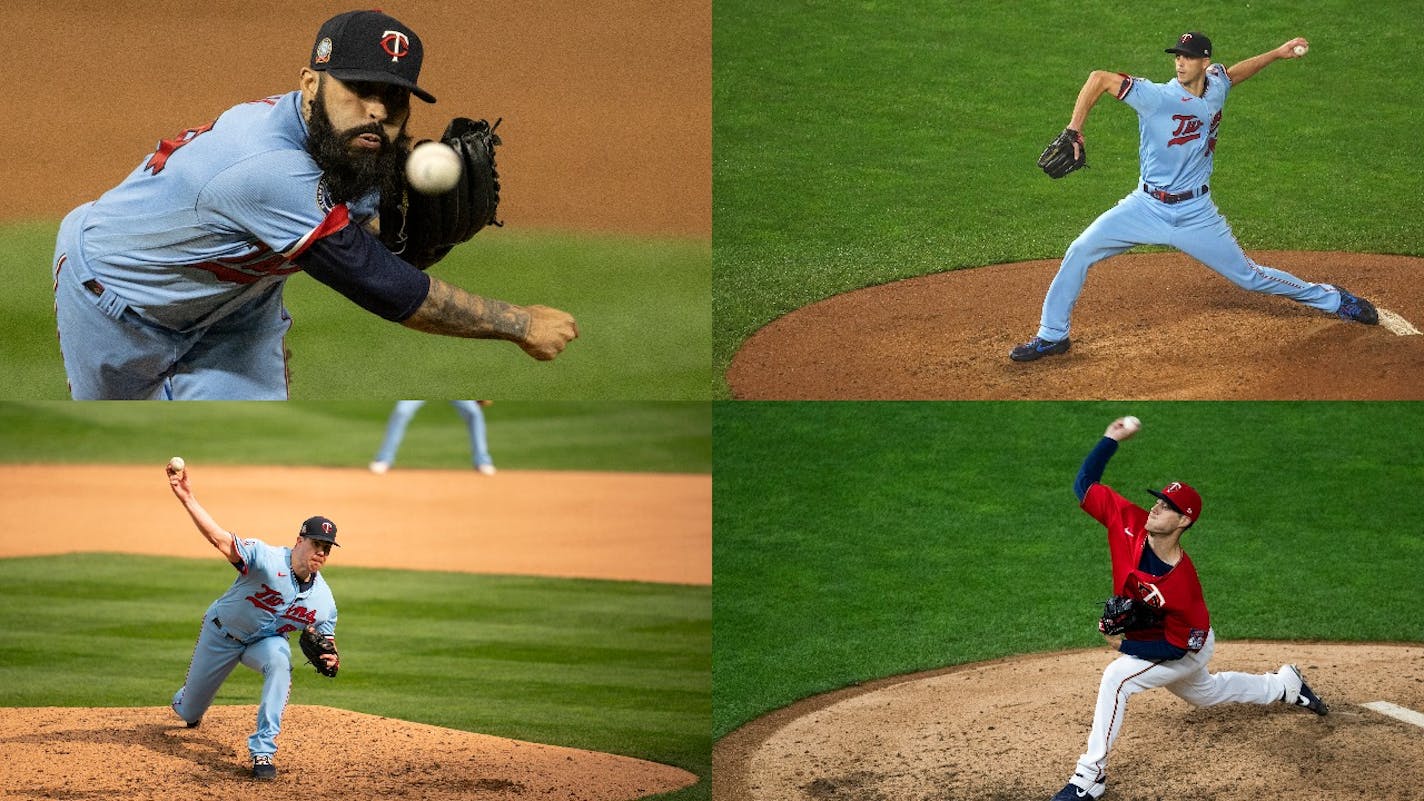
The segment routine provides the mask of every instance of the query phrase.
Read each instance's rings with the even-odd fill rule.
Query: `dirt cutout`
[[[719,740],[714,749],[714,801],[912,801],[954,799],[985,801],[1046,801],[1065,784],[1088,737],[1098,685],[1112,654],[1099,649],[1024,656],[883,680],[808,699],[753,722]],[[1125,726],[1109,758],[1107,801],[1310,799],[1314,801],[1402,801],[1419,799],[1424,780],[1424,728],[1381,715],[1360,705],[1380,700],[1424,711],[1424,648],[1416,646],[1233,641],[1218,644],[1211,671],[1271,672],[1287,661],[1299,665],[1311,686],[1331,708],[1326,718],[1284,704],[1192,707],[1161,688],[1131,698]]]
[[[626,757],[504,739],[319,706],[292,705],[286,709],[275,782],[253,782],[244,742],[256,720],[256,706],[214,706],[197,729],[186,729],[167,707],[116,709],[27,708],[6,710],[0,717],[0,745],[8,762],[0,783],[0,795],[8,799],[128,799],[132,801],[267,801],[274,796],[309,799],[392,799],[517,801],[552,798],[561,801],[619,801],[677,790],[698,780],[688,771]]]
[[[711,583],[711,476],[502,470],[492,477],[474,471],[396,470],[378,477],[363,469],[208,466],[189,460],[195,494],[220,524],[239,534],[282,546],[293,543],[302,519],[322,513],[338,524],[340,546],[328,569],[339,601],[342,565],[699,584]],[[348,799],[367,798],[610,801],[668,792],[698,781],[687,771],[629,758],[505,739],[328,708],[290,705],[286,710],[277,761],[281,794]],[[197,730],[189,730],[167,709],[0,708],[0,799],[268,799],[274,788],[252,783],[245,742],[255,723],[255,706],[214,706]],[[0,468],[0,558],[67,552],[120,552],[219,560],[170,492],[161,462],[151,466],[7,465]]]
[[[1041,260],[935,274],[846,293],[800,308],[768,324],[741,346],[726,375],[737,399],[944,399],[949,400],[1086,399],[1333,400],[1424,399],[1424,335],[1399,335],[1384,327],[1349,323],[1282,298],[1243,291],[1183,253],[1121,255],[1092,267],[1073,317],[1072,349],[1067,354],[1020,365],[1007,359],[1011,348],[1035,335],[1043,298],[1060,260]],[[1285,269],[1309,280],[1339,284],[1424,328],[1424,259],[1400,256],[1321,252],[1262,251],[1249,254],[1259,263]]]

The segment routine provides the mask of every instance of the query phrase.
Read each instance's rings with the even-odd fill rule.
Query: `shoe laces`
[[[270,756],[266,755],[257,755],[253,757],[253,765],[261,765],[270,766],[273,764]]]

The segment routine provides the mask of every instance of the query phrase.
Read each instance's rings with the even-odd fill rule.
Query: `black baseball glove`
[[[463,169],[456,187],[441,194],[425,195],[408,186],[405,180],[403,156],[394,185],[383,190],[380,217],[381,239],[392,252],[423,270],[439,261],[456,245],[467,241],[487,225],[503,226],[496,218],[501,184],[495,168],[495,147],[503,143],[495,132],[500,120],[492,126],[486,121],[456,118],[450,123],[440,141],[454,149],[461,159]]]
[[[337,649],[332,639],[317,632],[314,626],[308,625],[302,631],[299,637],[299,644],[304,654],[313,665],[318,673],[327,677],[336,677],[339,665],[339,659],[337,664],[328,665],[321,657],[328,654],[337,655]]]
[[[1038,160],[1038,165],[1050,178],[1059,179],[1080,168],[1086,167],[1086,151],[1082,133],[1067,127],[1045,149]],[[1077,146],[1077,155],[1075,155],[1075,142]]]
[[[1103,634],[1112,635],[1153,627],[1160,624],[1162,618],[1158,610],[1142,602],[1129,597],[1115,595],[1104,602],[1104,609],[1099,622],[1099,629]]]

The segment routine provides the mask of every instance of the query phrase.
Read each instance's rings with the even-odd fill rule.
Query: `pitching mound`
[[[1024,365],[1009,361],[1008,352],[1036,332],[1043,297],[1060,263],[1057,259],[953,271],[859,290],[820,301],[773,321],[744,343],[726,375],[734,397],[748,399],[1424,399],[1424,338],[1403,325],[1369,327],[1346,322],[1281,298],[1243,291],[1183,253],[1121,255],[1092,267],[1074,314],[1071,352]],[[1344,253],[1267,251],[1251,253],[1253,259],[1312,280],[1342,284],[1417,328],[1424,325],[1424,286],[1418,282],[1424,258]]]
[[[1049,798],[1067,781],[1088,737],[1101,672],[1113,656],[1104,649],[1014,658],[889,679],[809,699],[751,723],[719,741],[714,750],[714,801],[782,801],[968,799],[999,801]],[[1124,729],[1111,754],[1108,797],[1115,801],[1186,799],[1221,801],[1309,798],[1315,801],[1416,800],[1424,783],[1424,729],[1360,706],[1382,700],[1415,710],[1424,709],[1424,648],[1346,644],[1219,642],[1212,671],[1271,672],[1287,661],[1300,665],[1309,683],[1332,709],[1326,718],[1284,705],[1226,705],[1195,709],[1161,688],[1133,696]]]
[[[245,742],[255,723],[256,706],[213,706],[198,729],[187,730],[167,707],[112,709],[54,708],[13,708],[0,711],[0,740],[8,763],[0,779],[0,797],[15,799],[131,799],[135,801],[267,801],[274,796],[343,799],[380,798],[442,801],[446,799],[616,801],[672,791],[695,783],[695,775],[676,768],[620,756],[504,739],[330,708],[294,705],[286,708],[275,782],[253,782]]]

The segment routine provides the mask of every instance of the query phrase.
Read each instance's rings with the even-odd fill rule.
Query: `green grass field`
[[[341,610],[342,673],[331,682],[306,667],[295,671],[291,703],[317,704],[499,736],[622,754],[678,766],[702,776],[700,784],[662,797],[687,801],[710,797],[710,588],[703,587],[339,568],[328,576]],[[230,585],[233,571],[218,558],[200,561],[84,553],[72,556],[0,560],[0,640],[0,706],[164,706],[182,683],[203,610]],[[255,704],[260,694],[260,675],[239,668],[220,690],[215,704]]]
[[[34,403],[0,402],[0,462],[163,463],[176,453],[195,463],[262,464],[365,467],[378,450],[392,404],[384,402],[333,402],[154,404],[136,401],[77,404],[50,401]],[[507,402],[498,402],[485,409],[490,450],[499,468],[532,469],[704,473],[711,471],[711,404],[707,402]],[[469,468],[471,451],[463,422],[448,402],[428,402],[410,423],[397,458],[402,468]]]
[[[439,278],[479,294],[515,303],[553,305],[576,316],[581,335],[555,362],[538,363],[509,343],[441,337],[420,333],[371,315],[303,274],[290,278],[284,296],[295,323],[286,340],[291,353],[291,398],[308,400],[427,397],[576,400],[611,399],[693,400],[710,398],[710,244],[701,240],[648,241],[607,236],[526,233],[496,229],[462,246],[430,271]],[[0,340],[0,359],[10,379],[0,394],[9,399],[63,399],[69,396],[55,333],[52,262],[56,224],[0,225],[0,273],[15,278],[0,304],[4,335]]]
[[[1059,256],[1083,228],[1133,188],[1138,172],[1138,120],[1130,108],[1108,97],[1098,103],[1085,128],[1090,168],[1053,182],[1035,166],[1040,151],[1067,124],[1077,93],[1091,69],[1122,71],[1161,82],[1171,80],[1171,57],[1162,52],[1183,30],[1200,29],[1213,39],[1218,61],[1229,66],[1301,34],[1313,43],[1306,58],[1272,65],[1232,92],[1222,123],[1212,193],[1244,247],[1424,254],[1424,171],[1410,169],[1417,141],[1414,97],[1424,91],[1424,73],[1414,67],[1411,43],[1418,39],[1417,7],[1390,2],[1365,6],[1334,0],[1306,4],[1202,2],[1181,6],[1106,2],[1052,3],[843,2],[827,0],[768,5],[741,0],[719,0],[714,17],[714,371],[720,380],[741,342],[772,319],[824,297],[893,280],[959,268]]]
[[[1424,546],[1418,532],[1415,489],[1424,479],[1424,406],[1396,403],[1030,403],[741,403],[718,403],[714,417],[716,493],[714,508],[714,738],[797,699],[874,678],[1016,654],[1101,645],[1095,623],[1111,587],[1103,528],[1079,509],[1071,486],[1082,460],[1114,417],[1136,413],[1145,426],[1109,463],[1103,481],[1134,500],[1151,501],[1144,489],[1183,479],[1203,493],[1202,520],[1182,538],[1200,573],[1215,628],[1221,638],[1419,641],[1424,633],[1416,607]]]
[[[710,797],[711,587],[341,568],[329,576],[341,610],[342,675],[328,683],[306,670],[297,671],[292,702],[320,704],[495,735],[622,754],[686,768],[702,780],[668,799],[704,801]],[[0,560],[0,706],[158,706],[181,684],[203,611],[233,580],[222,560],[185,560],[104,554]],[[392,404],[374,401],[170,404],[42,402],[0,404],[0,462],[161,463],[176,452],[196,463],[364,466],[375,452]],[[500,402],[486,409],[491,449],[500,468],[705,473],[711,469],[711,404],[707,402]],[[401,467],[469,469],[469,449],[462,422],[448,403],[431,402],[414,417],[399,456]],[[255,704],[258,675],[239,669],[219,693],[218,704]]]

